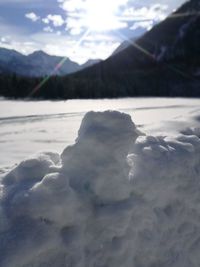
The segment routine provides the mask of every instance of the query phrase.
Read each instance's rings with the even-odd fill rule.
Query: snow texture
[[[40,153],[22,162],[2,179],[0,190],[0,266],[5,267],[106,267],[189,267],[198,267],[200,260],[200,199],[199,195],[200,185],[200,128],[188,128],[176,137],[150,136],[142,135],[136,128],[129,115],[115,111],[91,112],[86,114],[82,122],[75,144],[66,148],[61,155],[51,152]]]

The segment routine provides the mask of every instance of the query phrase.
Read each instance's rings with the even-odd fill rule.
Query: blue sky
[[[28,54],[36,50],[42,50],[53,55],[66,56],[75,61],[82,63],[90,58],[100,58],[104,59],[110,55],[125,38],[133,38],[148,30],[156,23],[164,19],[170,13],[182,4],[185,0],[160,0],[159,2],[155,0],[47,0],[0,0],[0,46],[16,50],[24,54]]]

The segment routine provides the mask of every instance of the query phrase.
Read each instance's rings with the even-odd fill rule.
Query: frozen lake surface
[[[148,134],[165,134],[169,135],[182,128],[196,124],[193,120],[188,117],[200,109],[200,99],[164,98],[125,98],[127,99],[97,100],[80,100],[58,101],[17,101],[1,99],[0,102],[0,149],[1,153],[0,162],[0,167],[9,166],[18,162],[30,155],[36,152],[46,150],[54,150],[60,152],[68,145],[73,143],[76,137],[82,119],[86,112],[93,110],[93,111],[116,110],[130,114],[134,122],[140,130]]]

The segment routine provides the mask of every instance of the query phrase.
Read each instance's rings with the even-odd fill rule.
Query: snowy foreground
[[[124,98],[126,99],[84,100],[54,101],[16,101],[0,99],[0,149],[1,153],[0,162],[0,175],[4,167],[9,167],[23,160],[36,152],[49,150],[61,153],[66,146],[73,144],[82,120],[85,114],[89,111],[95,111],[116,110],[129,114],[139,129],[149,135],[167,135],[176,134],[186,127],[195,125],[194,119],[194,112],[200,109],[200,99],[163,98]]]
[[[169,136],[162,134],[158,136],[146,135],[132,123],[131,116],[117,111],[95,112],[90,112],[86,114],[81,124],[75,144],[67,147],[60,155],[53,152],[40,153],[22,162],[6,175],[2,180],[1,188],[0,217],[0,266],[5,267],[133,267],[199,267],[200,256],[200,146],[199,111],[194,109],[184,120],[180,120],[174,132]],[[176,124],[174,120],[169,128]]]

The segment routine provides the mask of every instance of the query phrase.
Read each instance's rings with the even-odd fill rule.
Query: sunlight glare
[[[109,0],[86,0],[85,3],[85,20],[86,24],[91,30],[96,31],[106,31],[121,28],[126,27],[125,23],[121,21],[119,21],[118,14],[120,11],[120,7],[126,4],[127,0],[113,0],[107,1]]]

